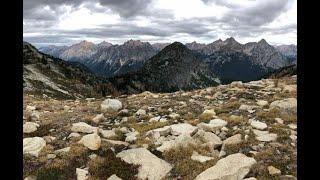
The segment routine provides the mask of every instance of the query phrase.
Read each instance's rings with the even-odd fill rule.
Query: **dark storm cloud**
[[[209,5],[214,4],[220,6],[226,7],[229,11],[220,18],[212,17],[176,19],[173,10],[161,9],[157,9],[151,5],[153,0],[23,0],[24,22],[24,32],[26,36],[24,39],[33,43],[43,44],[50,43],[54,44],[75,42],[82,38],[123,39],[132,37],[151,36],[155,39],[170,39],[170,37],[185,36],[194,37],[200,39],[210,39],[219,38],[216,34],[226,34],[230,36],[245,37],[254,37],[266,32],[270,34],[284,34],[292,32],[296,32],[296,24],[289,25],[276,28],[266,28],[265,25],[275,20],[279,15],[287,10],[291,0],[282,0],[252,1],[251,5],[247,6],[236,4],[223,0],[202,0],[205,5]],[[95,27],[73,30],[65,30],[57,28],[62,16],[66,13],[66,9],[64,5],[69,5],[68,13],[70,13],[84,7],[90,10],[90,13],[94,13],[119,14],[121,23],[108,25],[99,25]],[[136,23],[142,19],[148,19],[152,25],[144,26],[140,26]],[[102,6],[96,6],[98,2]]]
[[[142,13],[144,9],[146,9],[151,2],[153,0],[99,0],[100,4],[103,6],[109,7],[110,8],[124,17],[129,17],[137,15]]]
[[[241,24],[251,25],[256,26],[260,26],[271,22],[276,18],[282,13],[287,10],[290,0],[272,0],[270,1],[259,1],[255,6],[251,6],[246,8],[235,8],[233,9],[222,18],[222,21],[234,26]]]

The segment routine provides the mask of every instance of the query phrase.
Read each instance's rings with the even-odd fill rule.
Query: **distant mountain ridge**
[[[203,44],[195,42],[184,44],[187,48],[196,52],[202,55],[201,60],[205,61],[210,64],[211,70],[213,72],[217,71],[220,79],[225,80],[224,83],[234,80],[243,80],[241,81],[255,80],[265,73],[296,63],[296,59],[294,47],[277,46],[275,47],[270,45],[263,39],[258,42],[251,42],[244,44],[239,43],[232,36],[224,41],[220,39],[208,44]],[[39,48],[43,52],[70,61],[80,62],[88,67],[92,71],[98,75],[102,75],[108,78],[116,76],[128,74],[136,72],[155,55],[166,47],[170,45],[169,43],[156,43],[152,44],[138,40],[130,40],[120,45],[114,45],[105,41],[98,44],[91,43],[86,41],[82,41],[69,47],[62,47],[54,46]],[[219,69],[225,69],[226,72],[223,72]],[[237,54],[238,58],[234,55]]]

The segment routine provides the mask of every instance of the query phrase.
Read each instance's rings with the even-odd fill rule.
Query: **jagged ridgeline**
[[[107,93],[107,89],[111,87],[107,80],[101,77],[96,76],[85,66],[77,62],[67,62],[49,55],[44,54],[40,52],[33,46],[27,42],[23,42],[23,81],[24,91],[30,93],[28,94],[41,95],[45,94],[52,97],[61,98],[90,97],[98,97]]]
[[[219,80],[204,62],[202,55],[189,49],[179,42],[175,42],[168,46],[167,46],[156,55],[147,61],[138,72],[114,77],[108,80],[121,92],[133,93],[147,90],[157,92],[171,92],[179,90],[188,90],[212,86],[219,84]]]

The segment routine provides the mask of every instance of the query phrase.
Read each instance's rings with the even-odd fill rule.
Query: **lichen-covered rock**
[[[38,157],[40,151],[46,146],[46,142],[43,138],[39,137],[34,137],[30,138],[24,138],[23,141],[23,154],[29,154],[33,156]]]

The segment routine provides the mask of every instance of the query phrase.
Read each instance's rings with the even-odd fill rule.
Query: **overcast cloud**
[[[270,44],[296,44],[297,40],[297,0],[186,0],[23,0],[23,32],[24,40],[29,42],[39,47],[51,44],[60,45],[69,45],[78,42],[82,40],[86,40],[98,43],[105,40],[114,44],[120,44],[130,39],[137,39],[153,43],[158,42],[170,42],[179,41],[184,43],[189,42],[196,41],[200,43],[210,43],[220,38],[224,39],[232,36],[241,43],[257,41],[263,38],[267,40]]]

